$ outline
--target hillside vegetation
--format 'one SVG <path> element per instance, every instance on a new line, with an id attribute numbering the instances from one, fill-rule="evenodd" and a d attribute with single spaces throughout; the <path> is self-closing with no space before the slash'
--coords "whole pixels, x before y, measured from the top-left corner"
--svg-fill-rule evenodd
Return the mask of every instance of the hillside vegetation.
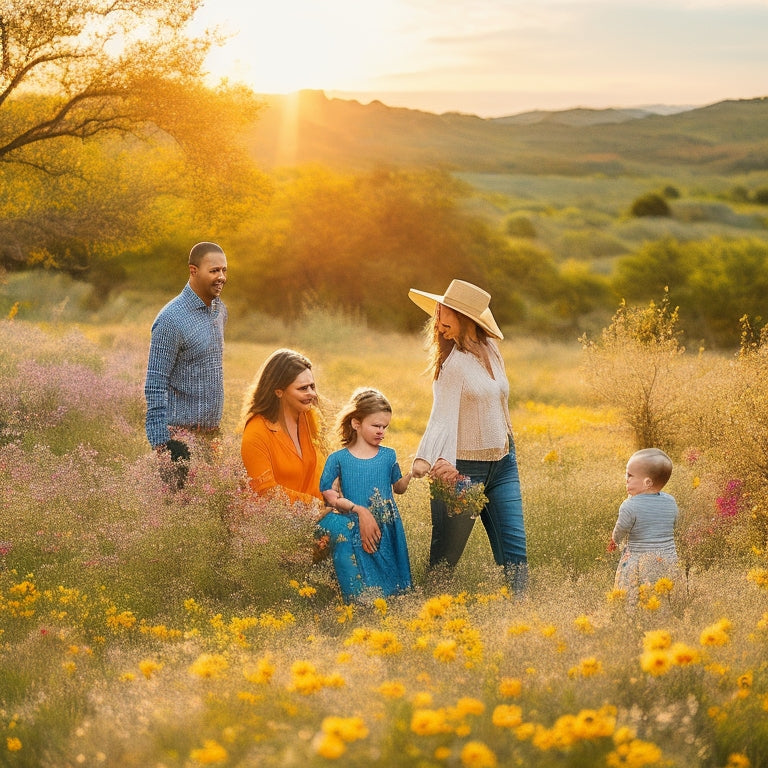
<path id="1" fill-rule="evenodd" d="M 328 98 L 320 91 L 303 91 L 293 95 L 264 97 L 267 107 L 252 134 L 252 151 L 259 162 L 268 167 L 316 162 L 336 167 L 363 168 L 379 164 L 414 165 L 439 165 L 465 172 L 583 175 L 670 174 L 685 169 L 722 174 L 768 169 L 768 98 L 728 101 L 671 115 L 622 112 L 619 119 L 615 110 L 594 111 L 576 121 L 574 112 L 542 113 L 536 120 L 486 119 L 457 113 L 435 114 L 400 108 L 390 108 L 377 101 L 363 106 L 358 102 Z"/>
<path id="2" fill-rule="evenodd" d="M 605 325 L 620 302 L 641 303 L 666 297 L 680 309 L 681 329 L 690 347 L 736 347 L 740 341 L 740 319 L 746 314 L 758 331 L 768 316 L 763 275 L 768 274 L 768 100 L 731 101 L 672 114 L 574 110 L 493 120 L 458 114 L 441 115 L 331 99 L 316 91 L 268 100 L 247 121 L 245 108 L 253 110 L 254 93 L 211 94 L 211 103 L 241 115 L 236 140 L 221 133 L 222 151 L 197 152 L 190 166 L 187 149 L 162 131 L 49 147 L 47 159 L 71 170 L 52 179 L 29 164 L 0 168 L 0 282 L 0 314 L 32 318 L 41 308 L 40 296 L 25 290 L 23 275 L 33 269 L 65 274 L 90 288 L 80 295 L 84 309 L 96 311 L 113 295 L 158 291 L 166 301 L 186 278 L 186 253 L 196 240 L 217 240 L 228 253 L 231 280 L 226 295 L 233 315 L 255 318 L 254 329 L 271 322 L 302 322 L 307 313 L 327 308 L 389 332 L 416 331 L 424 319 L 405 297 L 411 286 L 441 293 L 453 276 L 488 286 L 501 328 L 572 341 Z"/>

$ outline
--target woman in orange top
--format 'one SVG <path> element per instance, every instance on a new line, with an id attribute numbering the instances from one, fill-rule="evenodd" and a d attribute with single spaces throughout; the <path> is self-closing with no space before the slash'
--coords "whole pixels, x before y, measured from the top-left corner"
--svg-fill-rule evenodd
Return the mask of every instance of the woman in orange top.
<path id="1" fill-rule="evenodd" d="M 264 363 L 245 399 L 243 411 L 244 424 L 241 447 L 241 455 L 250 480 L 251 489 L 257 494 L 274 493 L 280 488 L 291 501 L 313 502 L 316 498 L 320 503 L 323 499 L 318 486 L 325 457 L 318 449 L 321 441 L 316 389 L 311 363 L 306 357 L 290 349 L 277 349 Z"/>

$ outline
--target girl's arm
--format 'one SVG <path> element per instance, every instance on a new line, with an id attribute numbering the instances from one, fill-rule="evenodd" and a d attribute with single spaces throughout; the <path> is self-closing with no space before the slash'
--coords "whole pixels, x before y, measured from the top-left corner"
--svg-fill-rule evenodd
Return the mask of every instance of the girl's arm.
<path id="1" fill-rule="evenodd" d="M 392 486 L 394 492 L 398 494 L 403 494 L 407 489 L 411 479 L 413 478 L 412 472 L 409 471 L 404 475 L 396 482 Z"/>
<path id="2" fill-rule="evenodd" d="M 322 492 L 324 498 L 329 507 L 330 506 L 340 512 L 349 513 L 355 511 L 356 505 L 339 493 L 334 486 Z"/>

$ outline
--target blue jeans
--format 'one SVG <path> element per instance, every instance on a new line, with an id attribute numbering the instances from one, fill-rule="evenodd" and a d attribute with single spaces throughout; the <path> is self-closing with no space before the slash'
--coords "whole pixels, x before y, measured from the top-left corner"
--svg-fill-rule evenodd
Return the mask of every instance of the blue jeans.
<path id="1" fill-rule="evenodd" d="M 480 461 L 458 460 L 455 465 L 459 473 L 468 477 L 474 482 L 483 482 L 488 501 L 480 516 L 487 533 L 495 562 L 499 565 L 510 566 L 527 562 L 526 543 L 519 476 L 514 444 L 510 435 L 510 449 L 508 454 L 498 461 Z M 444 502 L 431 498 L 432 534 L 430 550 L 430 568 L 443 563 L 451 567 L 456 565 L 464 550 L 474 524 L 474 518 L 461 515 L 449 516 Z"/>

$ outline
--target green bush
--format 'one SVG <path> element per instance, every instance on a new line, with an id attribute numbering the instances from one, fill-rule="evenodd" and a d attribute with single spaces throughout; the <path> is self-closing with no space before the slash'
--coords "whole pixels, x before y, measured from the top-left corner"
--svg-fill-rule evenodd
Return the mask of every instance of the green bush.
<path id="1" fill-rule="evenodd" d="M 671 216 L 671 210 L 665 199 L 657 193 L 648 193 L 634 200 L 630 209 L 631 216 L 642 217 L 646 216 L 653 217 L 666 217 Z"/>

